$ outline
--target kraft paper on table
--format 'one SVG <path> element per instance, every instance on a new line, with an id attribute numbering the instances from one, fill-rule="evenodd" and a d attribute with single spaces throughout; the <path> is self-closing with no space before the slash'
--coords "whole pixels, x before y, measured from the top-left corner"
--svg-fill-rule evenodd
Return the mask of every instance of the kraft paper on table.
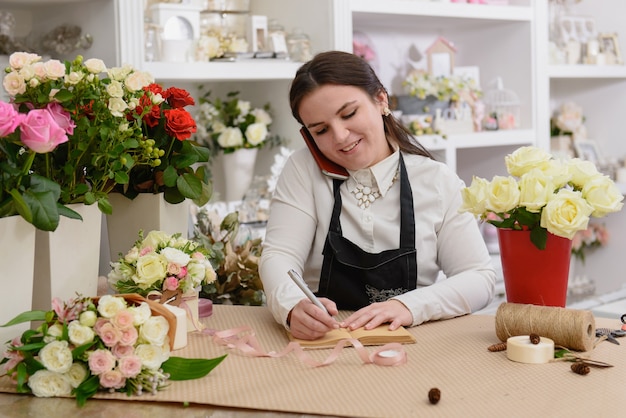
<path id="1" fill-rule="evenodd" d="M 469 315 L 449 320 L 432 322 L 408 329 L 416 338 L 418 343 L 404 345 L 408 358 L 407 364 L 389 367 L 363 364 L 352 347 L 345 348 L 337 360 L 329 366 L 314 368 L 303 363 L 293 354 L 278 358 L 254 358 L 214 343 L 210 337 L 196 333 L 189 334 L 189 346 L 172 353 L 176 356 L 213 358 L 227 353 L 228 357 L 208 375 L 202 379 L 170 383 L 169 387 L 155 395 L 128 397 L 124 394 L 97 393 L 96 397 L 102 399 L 188 403 L 259 410 L 340 416 L 380 417 L 451 416 L 557 416 L 597 416 L 601 407 L 603 416 L 617 416 L 621 408 L 618 403 L 626 398 L 626 338 L 620 346 L 603 341 L 591 353 L 579 353 L 615 365 L 606 369 L 593 369 L 584 377 L 570 371 L 570 363 L 527 364 L 512 362 L 506 358 L 506 352 L 489 352 L 486 347 L 499 341 L 495 334 L 495 316 Z M 226 306 L 216 305 L 212 316 L 201 320 L 209 328 L 220 330 L 248 325 L 254 329 L 265 351 L 280 351 L 289 341 L 286 332 L 276 323 L 266 307 Z M 441 401 L 435 405 L 428 403 L 428 391 L 434 387 L 441 389 Z M 620 320 L 598 318 L 598 327 L 620 328 Z M 15 392 L 14 387 L 6 376 L 0 379 L 0 392 Z M 315 350 L 306 352 L 319 361 L 323 361 L 332 350 Z"/>

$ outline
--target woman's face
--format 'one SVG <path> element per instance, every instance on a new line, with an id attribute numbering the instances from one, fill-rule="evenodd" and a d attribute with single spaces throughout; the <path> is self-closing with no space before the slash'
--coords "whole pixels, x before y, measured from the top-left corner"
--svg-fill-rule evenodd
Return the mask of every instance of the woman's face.
<path id="1" fill-rule="evenodd" d="M 362 90 L 354 86 L 332 85 L 324 85 L 308 95 L 300 102 L 299 115 L 304 125 L 310 132 L 316 143 L 324 155 L 333 161 L 348 169 L 357 170 L 369 167 L 389 156 L 392 152 L 386 140 L 382 115 L 384 109 L 387 105 L 387 95 L 382 91 L 375 100 Z"/>

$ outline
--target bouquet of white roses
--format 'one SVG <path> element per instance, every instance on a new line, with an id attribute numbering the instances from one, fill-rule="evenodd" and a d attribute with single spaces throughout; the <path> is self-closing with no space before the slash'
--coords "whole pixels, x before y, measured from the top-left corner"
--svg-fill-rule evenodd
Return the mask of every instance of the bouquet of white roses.
<path id="1" fill-rule="evenodd" d="M 175 325 L 175 320 L 166 308 L 154 302 L 150 302 L 135 294 L 120 296 L 105 295 L 100 298 L 79 297 L 65 303 L 57 299 L 52 301 L 52 311 L 34 311 L 23 313 L 3 326 L 8 326 L 29 321 L 44 321 L 36 330 L 28 330 L 11 342 L 0 363 L 6 374 L 16 381 L 18 393 L 31 393 L 38 397 L 75 396 L 79 405 L 83 405 L 87 400 L 101 390 L 125 392 L 129 395 L 140 395 L 145 392 L 154 394 L 165 387 L 168 380 L 185 380 L 203 377 L 221 362 L 225 356 L 213 359 L 187 359 L 170 356 L 170 320 Z"/>
<path id="2" fill-rule="evenodd" d="M 208 258 L 206 249 L 196 242 L 181 237 L 181 234 L 170 235 L 160 231 L 152 231 L 144 238 L 143 231 L 139 231 L 139 238 L 131 249 L 116 262 L 110 263 L 113 269 L 108 275 L 109 284 L 116 291 L 122 293 L 137 293 L 145 297 L 151 292 L 173 291 L 183 293 L 189 292 L 204 284 L 212 283 L 216 279 L 216 274 Z"/>
<path id="3" fill-rule="evenodd" d="M 456 75 L 448 76 L 435 76 L 429 73 L 422 71 L 413 71 L 408 74 L 403 83 L 406 93 L 422 100 L 429 96 L 433 96 L 442 101 L 457 101 L 465 94 L 469 94 L 475 97 L 480 97 L 482 92 L 474 80 Z"/>
<path id="4" fill-rule="evenodd" d="M 579 159 L 557 160 L 545 151 L 537 147 L 527 146 L 518 149 L 504 158 L 510 176 L 495 176 L 491 181 L 478 177 L 474 177 L 470 186 L 462 189 L 463 204 L 460 210 L 471 213 L 499 228 L 523 229 L 530 230 L 531 241 L 540 249 L 544 249 L 548 232 L 561 237 L 572 239 L 578 231 L 585 230 L 591 217 L 602 217 L 610 213 L 621 211 L 623 196 L 612 180 L 598 171 L 593 163 Z M 497 215 L 497 219 L 487 218 L 489 213 Z"/>

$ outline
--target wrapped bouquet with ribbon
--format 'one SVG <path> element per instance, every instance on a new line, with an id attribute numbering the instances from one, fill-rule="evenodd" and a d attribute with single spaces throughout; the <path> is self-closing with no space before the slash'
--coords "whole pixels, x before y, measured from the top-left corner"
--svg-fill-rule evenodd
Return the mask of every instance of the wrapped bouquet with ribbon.
<path id="1" fill-rule="evenodd" d="M 42 321 L 36 329 L 26 331 L 13 339 L 0 360 L 0 378 L 6 375 L 14 381 L 18 393 L 31 393 L 38 397 L 58 397 L 75 396 L 78 404 L 82 405 L 99 391 L 119 391 L 129 395 L 154 394 L 167 386 L 169 380 L 186 380 L 204 377 L 223 360 L 225 356 L 212 359 L 194 359 L 170 356 L 177 323 L 172 313 L 163 305 L 148 300 L 137 294 L 107 295 L 97 298 L 79 296 L 64 303 L 56 297 L 52 302 L 52 311 L 31 311 L 23 313 L 2 326 L 7 327 L 24 322 Z"/>
<path id="2" fill-rule="evenodd" d="M 208 257 L 206 249 L 198 243 L 182 237 L 180 233 L 171 235 L 160 231 L 151 231 L 144 238 L 143 231 L 139 231 L 139 238 L 126 254 L 120 254 L 119 260 L 111 263 L 112 270 L 108 275 L 109 286 L 120 294 L 135 293 L 164 304 L 178 317 L 187 318 L 184 322 L 188 331 L 200 330 L 201 326 L 198 320 L 198 296 L 200 286 L 215 281 L 216 273 Z M 186 344 L 186 332 L 178 332 L 174 349 L 183 348 Z"/>

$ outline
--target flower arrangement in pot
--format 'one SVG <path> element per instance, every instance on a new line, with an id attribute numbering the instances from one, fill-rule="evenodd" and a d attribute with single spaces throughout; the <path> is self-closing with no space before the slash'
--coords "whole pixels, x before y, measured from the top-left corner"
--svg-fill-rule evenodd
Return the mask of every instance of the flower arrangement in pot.
<path id="1" fill-rule="evenodd" d="M 593 163 L 576 158 L 563 160 L 553 158 L 549 153 L 537 147 L 527 146 L 518 149 L 504 158 L 509 176 L 495 176 L 491 181 L 478 177 L 474 177 L 470 186 L 462 189 L 463 204 L 460 210 L 472 213 L 481 219 L 499 228 L 521 229 L 529 230 L 531 240 L 538 249 L 545 248 L 548 232 L 571 240 L 577 232 L 587 229 L 590 217 L 600 218 L 610 213 L 619 211 L 623 206 L 623 196 L 612 180 L 599 172 Z"/>

